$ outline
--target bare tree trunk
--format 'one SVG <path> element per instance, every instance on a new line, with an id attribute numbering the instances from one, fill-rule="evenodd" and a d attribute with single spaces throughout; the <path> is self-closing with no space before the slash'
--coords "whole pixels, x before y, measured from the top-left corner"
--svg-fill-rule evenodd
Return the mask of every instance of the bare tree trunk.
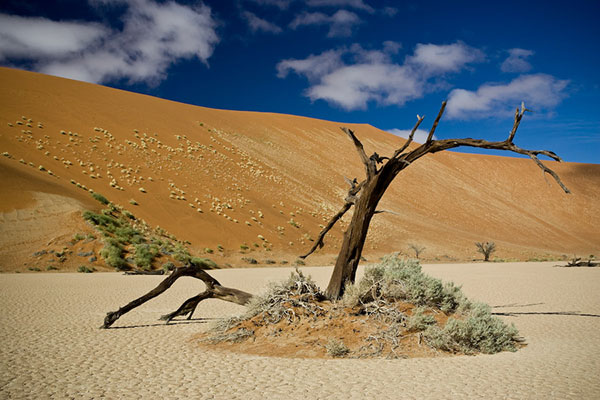
<path id="1" fill-rule="evenodd" d="M 376 211 L 377 205 L 385 190 L 374 193 L 378 189 L 375 180 L 363 187 L 360 197 L 356 203 L 352 219 L 347 230 L 344 234 L 342 246 L 338 255 L 334 269 L 327 288 L 324 294 L 331 299 L 335 299 L 342 296 L 347 282 L 354 282 L 359 263 L 371 220 Z"/>
<path id="2" fill-rule="evenodd" d="M 556 173 L 541 162 L 537 156 L 543 155 L 557 161 L 562 161 L 555 153 L 545 150 L 529 150 L 520 148 L 513 143 L 514 137 L 526 109 L 523 104 L 516 110 L 513 126 L 508 138 L 504 141 L 494 142 L 471 138 L 459 139 L 433 140 L 434 133 L 445 109 L 446 103 L 444 101 L 424 144 L 409 150 L 414 134 L 425 117 L 417 115 L 417 121 L 404 145 L 395 151 L 391 157 L 382 157 L 375 153 L 368 157 L 362 144 L 353 131 L 346 128 L 341 128 L 351 139 L 365 168 L 366 179 L 358 184 L 356 178 L 351 185 L 352 194 L 343 207 L 332 219 L 319 236 L 319 240 L 303 258 L 309 255 L 324 244 L 323 238 L 342 215 L 354 205 L 354 211 L 350 225 L 344 235 L 344 240 L 325 294 L 329 299 L 338 299 L 343 295 L 346 284 L 354 282 L 372 216 L 380 212 L 376 208 L 381 198 L 398 173 L 420 158 L 428 154 L 463 146 L 510 151 L 529 156 L 544 172 L 552 176 L 565 193 L 570 193 L 569 189 L 564 185 Z"/>

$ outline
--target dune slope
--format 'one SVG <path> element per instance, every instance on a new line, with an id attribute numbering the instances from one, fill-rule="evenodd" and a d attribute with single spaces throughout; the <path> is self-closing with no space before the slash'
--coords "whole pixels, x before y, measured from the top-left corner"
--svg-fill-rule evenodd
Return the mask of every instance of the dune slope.
<path id="1" fill-rule="evenodd" d="M 347 189 L 343 177 L 362 179 L 364 172 L 351 142 L 339 128 L 342 124 L 355 130 L 369 154 L 390 155 L 404 140 L 368 125 L 338 123 L 289 115 L 219 110 L 188 105 L 86 83 L 0 67 L 0 152 L 0 172 L 4 187 L 0 194 L 0 251 L 12 261 L 1 265 L 5 271 L 23 263 L 9 239 L 16 224 L 24 223 L 18 216 L 48 208 L 43 194 L 64 196 L 64 216 L 79 209 L 100 208 L 85 191 L 90 189 L 125 207 L 153 227 L 159 226 L 183 240 L 190 241 L 197 254 L 213 248 L 212 258 L 235 265 L 243 265 L 239 246 L 248 246 L 253 258 L 291 261 L 307 250 L 325 222 L 340 208 Z M 497 257 L 525 259 L 545 255 L 588 255 L 598 251 L 600 216 L 600 165 L 548 162 L 574 193 L 568 196 L 530 160 L 446 152 L 428 156 L 400 174 L 382 200 L 381 208 L 395 212 L 376 216 L 364 251 L 367 259 L 392 251 L 409 252 L 408 243 L 417 243 L 427 248 L 423 256 L 431 260 L 471 259 L 477 257 L 474 241 L 494 240 L 498 246 Z M 334 258 L 350 215 L 331 232 L 325 248 L 312 257 L 312 262 L 329 263 Z M 50 239 L 33 229 L 20 229 L 31 233 L 20 240 L 34 250 Z M 38 224 L 56 227 L 56 221 L 41 219 Z M 66 223 L 76 233 L 77 225 Z"/>

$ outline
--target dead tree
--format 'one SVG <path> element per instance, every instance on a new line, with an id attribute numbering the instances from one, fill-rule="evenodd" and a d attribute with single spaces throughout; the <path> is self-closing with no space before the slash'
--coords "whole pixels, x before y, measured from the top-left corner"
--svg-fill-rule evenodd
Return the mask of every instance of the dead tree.
<path id="1" fill-rule="evenodd" d="M 315 245 L 302 258 L 306 257 L 322 246 L 324 237 L 340 218 L 354 205 L 354 210 L 350 224 L 344 235 L 343 242 L 325 294 L 329 299 L 337 299 L 342 296 L 346 284 L 354 282 L 358 266 L 372 217 L 378 212 L 377 207 L 381 198 L 394 179 L 400 172 L 425 155 L 463 146 L 508 151 L 529 156 L 544 172 L 552 176 L 566 193 L 570 193 L 557 174 L 540 161 L 539 156 L 543 155 L 557 161 L 563 161 L 554 152 L 546 150 L 528 150 L 519 147 L 512 143 L 526 108 L 523 103 L 515 113 L 513 126 L 506 140 L 493 142 L 473 138 L 434 140 L 433 137 L 446 105 L 444 101 L 424 143 L 417 147 L 409 148 L 413 140 L 414 134 L 423 121 L 424 117 L 417 115 L 417 121 L 404 145 L 395 151 L 391 157 L 382 157 L 375 153 L 369 157 L 360 141 L 351 129 L 341 128 L 352 141 L 365 169 L 365 179 L 359 182 L 355 179 L 343 206 L 322 231 Z"/>
<path id="2" fill-rule="evenodd" d="M 484 242 L 486 243 L 479 242 L 475 242 L 476 248 L 477 246 L 477 251 L 484 255 L 484 261 L 488 263 L 490 255 L 496 250 L 496 246 L 494 242 Z"/>
<path id="3" fill-rule="evenodd" d="M 375 153 L 368 157 L 362 144 L 353 131 L 346 128 L 341 128 L 352 140 L 365 169 L 366 178 L 360 182 L 356 179 L 349 181 L 350 187 L 343 206 L 332 218 L 319 235 L 314 245 L 308 252 L 300 257 L 305 258 L 324 245 L 324 237 L 341 217 L 354 206 L 354 212 L 349 226 L 344 235 L 344 240 L 325 294 L 330 299 L 341 298 L 346 283 L 353 283 L 371 220 L 374 215 L 385 211 L 376 209 L 379 201 L 395 177 L 404 169 L 420 158 L 428 154 L 463 146 L 510 151 L 528 156 L 546 173 L 550 174 L 566 193 L 570 193 L 557 174 L 541 162 L 537 156 L 543 155 L 557 161 L 562 161 L 555 153 L 545 150 L 527 150 L 514 145 L 513 140 L 525 110 L 524 105 L 516 111 L 513 127 L 507 139 L 499 142 L 491 142 L 479 139 L 455 139 L 433 140 L 433 135 L 445 109 L 446 103 L 444 101 L 424 144 L 409 150 L 414 134 L 425 117 L 417 116 L 417 121 L 404 145 L 395 151 L 391 157 L 383 157 Z M 184 267 L 178 268 L 155 288 L 143 296 L 130 302 L 116 311 L 107 313 L 102 328 L 108 328 L 121 316 L 161 294 L 171 287 L 174 282 L 181 277 L 187 276 L 202 280 L 206 286 L 206 291 L 185 301 L 177 310 L 162 317 L 167 322 L 178 316 L 186 316 L 190 319 L 200 301 L 210 298 L 214 298 L 242 305 L 248 304 L 253 295 L 239 290 L 225 287 L 203 270 L 200 265 L 189 264 Z"/>
<path id="4" fill-rule="evenodd" d="M 126 305 L 113 312 L 108 312 L 101 328 L 108 328 L 123 315 L 128 312 L 163 293 L 173 285 L 177 279 L 187 276 L 195 278 L 203 281 L 206 287 L 205 291 L 196 296 L 192 297 L 187 300 L 175 311 L 160 317 L 167 322 L 178 316 L 183 316 L 187 315 L 187 320 L 191 318 L 198 304 L 205 299 L 214 298 L 242 305 L 247 304 L 253 296 L 246 292 L 236 289 L 224 287 L 215 279 L 202 269 L 202 265 L 191 263 L 183 267 L 177 268 L 155 288 L 146 294 L 132 301 Z"/>

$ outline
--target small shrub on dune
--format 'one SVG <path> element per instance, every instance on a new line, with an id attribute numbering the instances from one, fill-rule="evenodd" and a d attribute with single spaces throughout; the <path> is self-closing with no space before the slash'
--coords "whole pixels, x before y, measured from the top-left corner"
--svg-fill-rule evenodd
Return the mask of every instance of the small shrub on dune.
<path id="1" fill-rule="evenodd" d="M 195 257 L 190 258 L 190 263 L 199 268 L 204 269 L 210 270 L 211 269 L 216 269 L 218 268 L 217 264 L 213 261 L 207 258 Z"/>
<path id="2" fill-rule="evenodd" d="M 92 273 L 96 270 L 93 268 L 91 268 L 91 269 L 86 266 L 82 266 L 84 265 L 80 266 L 79 266 L 77 271 L 81 273 Z"/>
<path id="3" fill-rule="evenodd" d="M 100 251 L 100 255 L 105 259 L 106 264 L 119 270 L 126 270 L 128 266 L 123 257 L 124 250 L 118 240 L 111 238 L 105 238 L 105 244 L 104 248 Z"/>
<path id="4" fill-rule="evenodd" d="M 326 346 L 325 346 L 327 353 L 331 356 L 336 358 L 345 357 L 350 351 L 343 342 L 335 339 L 330 339 Z"/>
<path id="5" fill-rule="evenodd" d="M 151 269 L 153 259 L 158 254 L 158 247 L 146 244 L 136 244 L 134 247 L 134 261 L 137 267 L 147 270 Z"/>
<path id="6" fill-rule="evenodd" d="M 94 192 L 93 194 L 92 192 L 92 197 L 96 200 L 105 205 L 107 205 L 109 204 L 109 200 L 101 194 Z"/>

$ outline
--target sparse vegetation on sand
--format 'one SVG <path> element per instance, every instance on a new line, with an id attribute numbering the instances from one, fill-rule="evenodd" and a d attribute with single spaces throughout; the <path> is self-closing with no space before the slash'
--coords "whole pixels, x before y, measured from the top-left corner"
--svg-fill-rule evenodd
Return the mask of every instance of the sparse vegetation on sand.
<path id="1" fill-rule="evenodd" d="M 105 197 L 94 192 L 91 196 L 109 207 L 98 213 L 86 210 L 82 217 L 100 232 L 104 245 L 100 253 L 106 264 L 120 271 L 135 268 L 142 271 L 149 271 L 163 268 L 157 262 L 160 257 L 163 263 L 170 258 L 181 263 L 188 263 L 193 262 L 194 258 L 184 244 L 176 240 L 161 229 L 157 229 L 155 236 L 144 222 L 139 220 L 130 212 L 109 202 Z M 216 269 L 216 264 L 211 267 Z"/>
<path id="2" fill-rule="evenodd" d="M 387 255 L 379 265 L 368 268 L 360 282 L 346 286 L 344 297 L 338 301 L 330 302 L 312 280 L 297 269 L 285 282 L 270 285 L 266 293 L 251 300 L 244 315 L 219 321 L 211 329 L 206 340 L 212 343 L 243 343 L 250 339 L 253 345 L 277 346 L 278 341 L 284 343 L 288 338 L 297 344 L 311 349 L 320 348 L 321 356 L 344 357 L 389 357 L 434 356 L 440 352 L 461 354 L 492 353 L 516 350 L 520 341 L 516 328 L 491 315 L 489 306 L 469 301 L 453 283 L 444 283 L 423 273 L 418 261 L 401 259 Z"/>

